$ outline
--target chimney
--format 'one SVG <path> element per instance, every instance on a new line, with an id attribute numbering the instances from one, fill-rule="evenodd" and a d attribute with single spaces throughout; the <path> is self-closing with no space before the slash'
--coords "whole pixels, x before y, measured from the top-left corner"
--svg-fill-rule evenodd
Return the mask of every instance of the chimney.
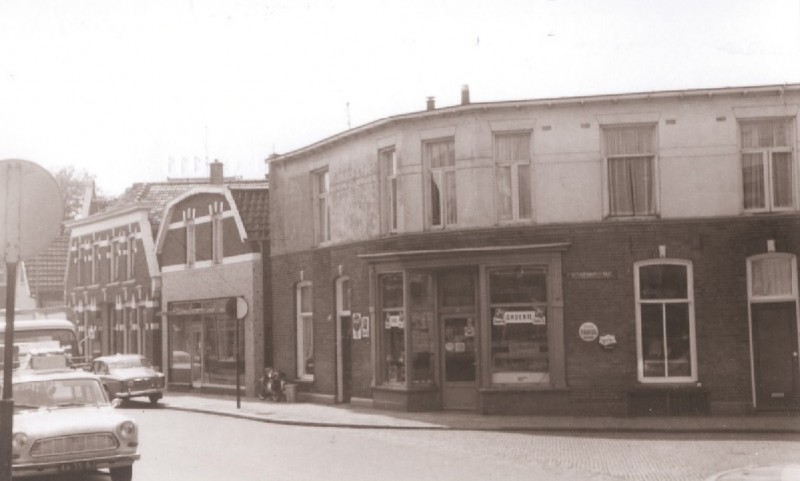
<path id="1" fill-rule="evenodd" d="M 427 97 L 426 108 L 426 110 L 431 111 L 435 109 L 435 97 L 429 96 L 431 97 Z"/>
<path id="2" fill-rule="evenodd" d="M 210 172 L 210 184 L 217 185 L 222 185 L 224 177 L 223 172 L 223 163 L 222 163 L 217 160 L 209 164 Z"/>
<path id="3" fill-rule="evenodd" d="M 466 105 L 470 104 L 470 99 L 469 86 L 465 84 L 463 84 L 461 90 L 461 105 Z"/>

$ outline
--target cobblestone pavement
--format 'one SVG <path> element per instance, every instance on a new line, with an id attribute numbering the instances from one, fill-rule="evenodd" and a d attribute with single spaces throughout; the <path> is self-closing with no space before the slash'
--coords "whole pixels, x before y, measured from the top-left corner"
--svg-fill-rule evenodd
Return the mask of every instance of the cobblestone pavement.
<path id="1" fill-rule="evenodd" d="M 597 481 L 703 481 L 715 474 L 746 466 L 769 466 L 795 463 L 800 465 L 800 438 L 797 434 L 737 435 L 717 434 L 710 435 L 688 434 L 681 435 L 636 433 L 604 435 L 596 433 L 570 434 L 566 433 L 550 434 L 495 433 L 468 431 L 366 431 L 362 434 L 368 438 L 381 438 L 397 443 L 417 446 L 426 445 L 430 450 L 459 451 L 464 455 L 480 457 L 491 463 L 508 463 L 518 466 L 527 464 L 534 468 L 542 467 L 553 472 L 555 476 L 578 480 Z M 770 477 L 720 478 L 720 481 L 781 479 L 780 475 Z M 779 472 L 774 466 L 769 475 Z"/>

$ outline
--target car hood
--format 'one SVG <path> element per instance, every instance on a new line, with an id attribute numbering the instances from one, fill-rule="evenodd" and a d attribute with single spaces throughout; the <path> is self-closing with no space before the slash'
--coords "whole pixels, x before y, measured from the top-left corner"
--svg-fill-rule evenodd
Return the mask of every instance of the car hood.
<path id="1" fill-rule="evenodd" d="M 110 406 L 101 406 L 97 407 L 85 407 L 42 409 L 35 411 L 26 411 L 14 413 L 13 426 L 15 432 L 23 432 L 33 437 L 46 437 L 64 434 L 72 434 L 115 431 L 116 426 L 123 422 L 131 419 L 116 411 Z"/>
<path id="2" fill-rule="evenodd" d="M 115 378 L 122 380 L 136 379 L 139 378 L 155 377 L 161 374 L 150 368 L 128 368 L 126 369 L 112 370 L 111 375 Z"/>

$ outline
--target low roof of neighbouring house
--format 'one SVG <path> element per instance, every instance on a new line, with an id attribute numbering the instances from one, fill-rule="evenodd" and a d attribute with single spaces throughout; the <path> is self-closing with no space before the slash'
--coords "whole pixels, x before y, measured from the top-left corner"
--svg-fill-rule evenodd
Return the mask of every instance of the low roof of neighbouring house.
<path id="1" fill-rule="evenodd" d="M 24 261 L 24 268 L 31 294 L 35 296 L 37 292 L 59 292 L 63 294 L 65 278 L 67 256 L 70 236 L 67 231 L 57 236 L 44 251 L 33 257 Z"/>

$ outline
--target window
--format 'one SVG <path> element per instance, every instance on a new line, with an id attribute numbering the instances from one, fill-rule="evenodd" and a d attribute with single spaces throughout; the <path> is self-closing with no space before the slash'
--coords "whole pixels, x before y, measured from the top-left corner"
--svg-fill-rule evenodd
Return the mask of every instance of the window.
<path id="1" fill-rule="evenodd" d="M 425 165 L 429 171 L 428 182 L 428 200 L 429 211 L 428 222 L 431 227 L 443 227 L 457 223 L 457 216 L 455 166 L 455 151 L 453 138 L 435 141 L 425 142 L 423 146 L 423 156 Z"/>
<path id="2" fill-rule="evenodd" d="M 383 233 L 396 232 L 398 227 L 398 211 L 397 156 L 394 148 L 390 148 L 379 151 L 380 188 L 381 192 L 380 196 L 381 232 Z"/>
<path id="3" fill-rule="evenodd" d="M 221 213 L 212 214 L 212 257 L 213 263 L 217 264 L 222 263 L 223 257 L 223 218 Z"/>
<path id="4" fill-rule="evenodd" d="M 491 339 L 492 383 L 497 384 L 550 384 L 550 371 L 547 320 L 547 273 L 545 268 L 532 266 L 518 266 L 492 269 L 488 272 L 490 302 L 489 306 L 492 320 Z"/>
<path id="5" fill-rule="evenodd" d="M 637 324 L 638 377 L 641 382 L 684 382 L 697 380 L 695 350 L 692 266 L 690 262 L 677 260 L 669 261 L 658 260 L 638 263 L 635 267 L 636 300 L 637 306 L 636 320 Z"/>
<path id="6" fill-rule="evenodd" d="M 194 266 L 196 259 L 196 227 L 193 219 L 189 219 L 191 220 L 187 220 L 186 227 L 186 265 L 190 267 Z"/>
<path id="7" fill-rule="evenodd" d="M 614 217 L 656 215 L 657 210 L 655 189 L 656 161 L 655 149 L 656 131 L 654 126 L 623 126 L 603 129 L 604 147 L 607 169 L 608 215 Z"/>
<path id="8" fill-rule="evenodd" d="M 91 284 L 98 284 L 98 266 L 99 262 L 98 253 L 98 249 L 97 245 L 93 243 L 91 249 L 91 262 L 90 266 L 91 272 L 90 276 L 91 280 Z"/>
<path id="9" fill-rule="evenodd" d="M 127 266 L 126 264 L 127 278 L 129 279 L 133 279 L 135 275 L 135 248 L 136 240 L 135 235 L 128 236 L 126 249 L 127 251 Z"/>
<path id="10" fill-rule="evenodd" d="M 313 174 L 314 182 L 314 211 L 316 230 L 315 234 L 318 243 L 322 243 L 330 241 L 330 210 L 329 199 L 330 187 L 329 172 L 327 169 L 318 171 Z"/>
<path id="11" fill-rule="evenodd" d="M 109 266 L 110 278 L 110 282 L 114 282 L 119 280 L 118 275 L 119 275 L 118 268 L 118 256 L 119 258 L 118 248 L 116 240 L 109 239 L 109 257 L 110 261 Z"/>
<path id="12" fill-rule="evenodd" d="M 82 274 L 83 264 L 83 256 L 82 247 L 79 240 L 75 247 L 75 257 L 74 261 L 75 267 L 75 280 L 76 286 L 80 286 L 84 283 Z M 2 278 L 5 280 L 5 277 Z"/>
<path id="13" fill-rule="evenodd" d="M 406 378 L 405 347 L 405 326 L 403 273 L 393 273 L 380 276 L 379 281 L 379 293 L 381 309 L 381 318 L 377 325 L 383 326 L 381 340 L 383 355 L 381 360 L 383 380 L 385 384 L 404 385 Z"/>
<path id="14" fill-rule="evenodd" d="M 780 119 L 767 121 L 747 122 L 740 124 L 744 207 L 745 211 L 760 212 L 792 209 L 795 202 L 793 161 L 791 131 L 791 120 Z"/>
<path id="15" fill-rule="evenodd" d="M 313 380 L 314 370 L 314 349 L 313 326 L 313 294 L 311 282 L 301 282 L 296 289 L 297 317 L 297 374 L 299 379 L 304 380 Z"/>
<path id="16" fill-rule="evenodd" d="M 525 133 L 503 134 L 494 135 L 494 154 L 496 166 L 497 208 L 499 221 L 508 221 L 531 219 L 530 155 L 530 132 Z"/>

